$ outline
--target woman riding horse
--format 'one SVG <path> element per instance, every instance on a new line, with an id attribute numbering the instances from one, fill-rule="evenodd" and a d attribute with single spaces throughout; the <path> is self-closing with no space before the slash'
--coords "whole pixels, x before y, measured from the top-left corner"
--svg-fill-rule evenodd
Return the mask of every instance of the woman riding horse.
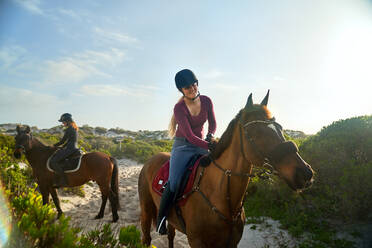
<path id="1" fill-rule="evenodd" d="M 169 133 L 171 137 L 175 136 L 171 153 L 169 175 L 169 180 L 162 195 L 160 206 L 157 219 L 157 232 L 163 235 L 167 233 L 166 224 L 166 218 L 171 204 L 175 197 L 175 192 L 187 168 L 189 159 L 196 154 L 206 154 L 213 143 L 211 140 L 216 129 L 216 124 L 212 100 L 208 97 L 200 94 L 198 90 L 198 80 L 191 70 L 185 69 L 178 72 L 175 77 L 176 86 L 183 95 L 175 106 L 169 129 Z M 203 134 L 203 126 L 208 119 L 208 132 L 206 140 L 202 140 Z"/>
<path id="2" fill-rule="evenodd" d="M 56 151 L 56 152 L 51 159 L 50 164 L 51 168 L 56 172 L 53 187 L 60 187 L 65 186 L 68 184 L 66 175 L 65 175 L 63 167 L 64 163 L 63 162 L 67 157 L 71 155 L 78 150 L 77 144 L 78 138 L 78 127 L 72 118 L 72 115 L 68 113 L 64 113 L 58 121 L 62 123 L 65 128 L 66 126 L 65 132 L 63 137 L 60 141 L 52 146 L 57 147 L 63 144 L 63 148 Z"/>

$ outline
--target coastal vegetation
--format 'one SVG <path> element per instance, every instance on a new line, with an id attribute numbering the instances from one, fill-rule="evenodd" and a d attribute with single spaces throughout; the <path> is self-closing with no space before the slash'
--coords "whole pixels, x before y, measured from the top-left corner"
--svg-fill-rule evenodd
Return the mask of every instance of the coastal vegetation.
<path id="1" fill-rule="evenodd" d="M 286 136 L 298 144 L 301 156 L 312 166 L 316 174 L 314 185 L 302 193 L 293 192 L 276 175 L 270 175 L 268 179 L 254 178 L 249 185 L 247 198 L 244 205 L 247 221 L 251 223 L 261 223 L 266 216 L 280 221 L 282 228 L 300 240 L 295 246 L 300 248 L 317 247 L 357 247 L 357 241 L 368 238 L 363 230 L 354 227 L 372 223 L 371 209 L 372 205 L 372 116 L 361 116 L 334 122 L 314 135 L 306 136 Z M 6 219 L 12 227 L 6 247 L 52 247 L 88 247 L 139 247 L 139 232 L 134 226 L 122 227 L 117 239 L 113 233 L 109 225 L 82 235 L 78 228 L 69 227 L 69 218 L 62 217 L 59 221 L 55 221 L 56 214 L 51 205 L 42 205 L 42 201 L 29 166 L 21 166 L 19 162 L 28 163 L 23 156 L 20 160 L 15 160 L 12 155 L 14 150 L 14 138 L 8 134 L 0 134 L 0 175 L 2 183 L 2 190 L 8 203 L 11 218 Z M 98 150 L 108 153 L 118 158 L 123 157 L 130 158 L 142 163 L 154 154 L 163 151 L 170 151 L 172 143 L 164 131 L 152 132 L 148 131 L 134 132 L 118 129 L 92 128 L 84 125 L 80 130 L 79 146 L 86 152 Z M 33 135 L 46 144 L 54 144 L 61 136 L 61 129 L 57 127 L 46 131 L 34 130 Z M 284 239 L 280 247 L 289 247 Z"/>
<path id="2" fill-rule="evenodd" d="M 293 139 L 299 146 L 300 154 L 312 167 L 316 173 L 314 185 L 309 189 L 299 194 L 290 190 L 277 176 L 270 176 L 269 180 L 254 179 L 250 184 L 248 190 L 249 194 L 245 204 L 246 215 L 251 223 L 262 221 L 262 216 L 267 216 L 280 221 L 283 228 L 288 230 L 290 234 L 304 240 L 298 247 L 356 247 L 357 244 L 352 242 L 353 240 L 369 238 L 368 231 L 358 228 L 367 224 L 371 229 L 372 217 L 371 213 L 372 203 L 372 116 L 363 116 L 337 121 L 326 127 L 316 134 L 303 139 Z M 348 239 L 339 237 L 338 233 L 343 233 Z"/>

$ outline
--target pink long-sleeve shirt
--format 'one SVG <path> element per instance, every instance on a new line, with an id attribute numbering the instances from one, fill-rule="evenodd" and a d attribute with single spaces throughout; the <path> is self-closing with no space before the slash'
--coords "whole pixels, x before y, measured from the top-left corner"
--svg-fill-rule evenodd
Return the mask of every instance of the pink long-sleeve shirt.
<path id="1" fill-rule="evenodd" d="M 174 108 L 174 113 L 177 124 L 178 124 L 175 136 L 178 137 L 183 137 L 187 139 L 191 143 L 199 147 L 206 149 L 208 149 L 208 143 L 203 139 L 204 133 L 203 126 L 208 119 L 208 133 L 214 134 L 216 130 L 216 123 L 212 100 L 210 98 L 204 95 L 200 95 L 201 107 L 200 113 L 196 116 L 192 116 L 186 105 L 186 104 L 183 100 L 177 103 Z"/>

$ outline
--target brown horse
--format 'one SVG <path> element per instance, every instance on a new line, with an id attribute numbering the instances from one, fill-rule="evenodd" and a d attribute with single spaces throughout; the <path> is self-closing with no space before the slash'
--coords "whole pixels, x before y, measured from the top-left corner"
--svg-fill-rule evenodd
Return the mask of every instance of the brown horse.
<path id="1" fill-rule="evenodd" d="M 291 142 L 286 142 L 283 136 L 281 127 L 274 119 L 266 106 L 268 101 L 269 91 L 261 104 L 253 104 L 251 93 L 246 105 L 231 122 L 219 141 L 214 151 L 210 153 L 211 162 L 208 167 L 199 167 L 193 189 L 193 193 L 189 197 L 185 205 L 180 207 L 185 226 L 178 219 L 174 207 L 170 212 L 168 219 L 168 233 L 169 247 L 172 247 L 176 229 L 186 234 L 191 247 L 237 247 L 242 235 L 245 218 L 243 206 L 244 198 L 250 179 L 253 165 L 271 164 L 273 168 L 293 190 L 301 190 L 310 186 L 313 179 L 313 170 L 300 156 L 296 146 Z M 143 167 L 139 176 L 138 187 L 141 212 L 142 242 L 146 245 L 150 245 L 151 241 L 150 231 L 152 222 L 154 225 L 161 198 L 151 187 L 154 177 L 159 169 L 171 156 L 167 153 L 159 153 L 151 158 Z"/>
<path id="2" fill-rule="evenodd" d="M 106 154 L 99 152 L 93 152 L 85 154 L 81 159 L 80 169 L 75 172 L 66 173 L 68 180 L 68 187 L 73 187 L 82 185 L 91 180 L 96 181 L 99 186 L 102 196 L 102 202 L 100 210 L 98 214 L 95 218 L 98 219 L 103 218 L 106 204 L 108 197 L 111 204 L 113 218 L 113 222 L 117 221 L 119 217 L 117 211 L 119 207 L 118 166 L 116 160 Z M 22 131 L 20 126 L 17 126 L 17 134 L 15 138 L 15 147 L 14 156 L 19 159 L 23 151 L 33 170 L 33 174 L 36 178 L 42 195 L 43 204 L 49 203 L 49 195 L 50 193 L 58 212 L 58 219 L 63 212 L 62 211 L 56 189 L 52 187 L 54 173 L 47 169 L 47 160 L 55 152 L 57 148 L 43 145 L 39 140 L 33 137 L 28 126 Z"/>

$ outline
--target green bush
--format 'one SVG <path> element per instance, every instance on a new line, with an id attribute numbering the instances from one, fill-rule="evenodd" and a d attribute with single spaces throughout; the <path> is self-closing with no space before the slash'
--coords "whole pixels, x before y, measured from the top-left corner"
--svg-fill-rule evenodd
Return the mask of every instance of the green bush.
<path id="1" fill-rule="evenodd" d="M 331 220 L 337 220 L 355 222 L 361 219 L 365 221 L 372 217 L 370 210 L 372 206 L 372 182 L 369 177 L 372 173 L 372 116 L 363 116 L 335 122 L 331 125 L 322 129 L 319 133 L 302 140 L 294 140 L 299 146 L 300 154 L 312 167 L 315 171 L 315 181 L 313 186 L 299 195 L 289 190 L 285 183 L 273 176 L 270 180 L 253 179 L 248 188 L 249 195 L 245 204 L 246 215 L 251 222 L 257 222 L 260 216 L 268 216 L 281 222 L 282 226 L 288 230 L 293 236 L 303 238 L 303 242 L 298 247 L 351 247 L 355 245 L 350 241 L 336 238 L 336 232 L 340 226 L 333 226 Z M 305 232 L 311 235 L 302 237 Z"/>
<path id="2" fill-rule="evenodd" d="M 324 128 L 317 134 L 305 140 L 300 148 L 301 153 L 306 161 L 308 161 L 316 172 L 316 182 L 310 190 L 311 194 L 316 197 L 323 210 L 331 217 L 340 217 L 347 221 L 356 220 L 365 220 L 372 217 L 370 210 L 372 207 L 372 181 L 370 178 L 372 171 L 372 116 L 362 116 L 338 121 L 329 126 Z"/>
<path id="3" fill-rule="evenodd" d="M 31 247 L 75 247 L 77 243 L 78 239 L 77 233 L 80 231 L 76 228 L 71 228 L 69 225 L 69 220 L 62 215 L 60 219 L 56 222 L 56 214 L 51 205 L 47 204 L 43 206 L 42 202 L 41 195 L 35 191 L 35 188 L 28 190 L 28 192 L 14 198 L 11 203 L 13 212 L 17 223 L 17 227 L 24 236 L 23 237 L 27 244 Z M 12 242 L 16 242 L 14 239 Z"/>
<path id="4" fill-rule="evenodd" d="M 114 236 L 111 229 L 111 225 L 109 224 L 105 224 L 102 229 L 96 229 L 89 232 L 88 233 L 81 236 L 79 246 L 77 247 L 86 248 L 113 248 L 117 247 L 118 241 Z"/>
<path id="5" fill-rule="evenodd" d="M 8 191 L 11 198 L 15 197 L 26 190 L 32 183 L 34 181 L 32 177 L 32 171 L 30 167 L 20 168 L 18 163 L 13 156 L 14 138 L 10 136 L 0 134 L 0 179 L 3 185 Z M 26 162 L 23 156 L 22 161 Z"/>
<path id="6" fill-rule="evenodd" d="M 120 244 L 122 244 L 128 247 L 129 248 L 144 248 L 146 247 L 141 244 L 141 236 L 140 231 L 133 225 L 129 225 L 131 226 L 123 227 L 120 230 L 119 238 Z"/>

